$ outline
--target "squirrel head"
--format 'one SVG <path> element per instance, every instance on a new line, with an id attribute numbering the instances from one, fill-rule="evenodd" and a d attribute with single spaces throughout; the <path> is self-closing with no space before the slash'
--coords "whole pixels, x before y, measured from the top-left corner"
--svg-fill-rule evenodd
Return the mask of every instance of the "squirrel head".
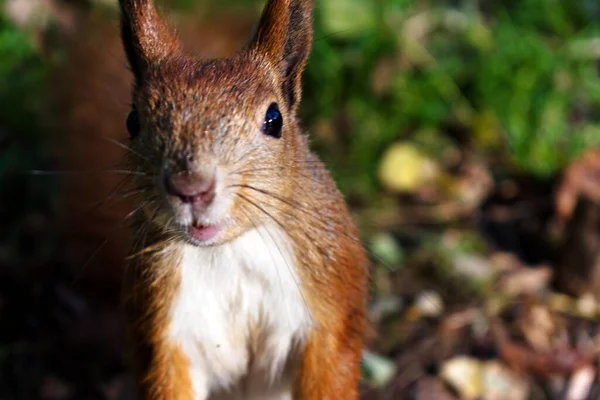
<path id="1" fill-rule="evenodd" d="M 135 183 L 143 194 L 140 207 L 150 221 L 166 232 L 174 232 L 189 242 L 199 245 L 212 245 L 228 241 L 256 225 L 280 221 L 284 203 L 282 199 L 290 198 L 294 189 L 294 174 L 306 159 L 308 145 L 299 128 L 296 115 L 301 95 L 301 78 L 312 44 L 312 0 L 268 0 L 255 33 L 246 46 L 230 58 L 207 60 L 200 60 L 184 52 L 177 37 L 160 17 L 151 0 L 120 0 L 122 41 L 134 78 L 132 109 L 126 122 L 131 136 L 130 161 L 139 173 Z"/>

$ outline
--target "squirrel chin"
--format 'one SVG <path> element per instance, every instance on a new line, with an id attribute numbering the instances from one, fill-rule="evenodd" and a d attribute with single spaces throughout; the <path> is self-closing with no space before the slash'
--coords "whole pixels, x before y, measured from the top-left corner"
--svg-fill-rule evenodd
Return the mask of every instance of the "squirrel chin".
<path id="1" fill-rule="evenodd" d="M 209 225 L 193 224 L 188 229 L 188 233 L 190 237 L 195 243 L 200 245 L 204 245 L 212 243 L 217 236 L 222 232 L 224 228 L 222 224 L 213 224 Z"/>

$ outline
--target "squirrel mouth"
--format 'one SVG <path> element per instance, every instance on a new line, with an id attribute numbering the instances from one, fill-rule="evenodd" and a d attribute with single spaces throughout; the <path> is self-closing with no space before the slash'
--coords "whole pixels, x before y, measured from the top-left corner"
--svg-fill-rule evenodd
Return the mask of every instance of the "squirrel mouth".
<path id="1" fill-rule="evenodd" d="M 222 227 L 218 224 L 209 225 L 195 224 L 189 227 L 189 235 L 194 239 L 199 242 L 206 242 L 211 240 L 217 236 L 220 232 Z"/>

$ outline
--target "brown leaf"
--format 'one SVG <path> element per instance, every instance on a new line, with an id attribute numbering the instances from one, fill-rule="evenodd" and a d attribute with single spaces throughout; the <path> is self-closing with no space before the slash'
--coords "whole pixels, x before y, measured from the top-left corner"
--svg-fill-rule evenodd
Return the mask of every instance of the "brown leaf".
<path id="1" fill-rule="evenodd" d="M 591 365 L 595 362 L 596 354 L 584 353 L 567 346 L 556 348 L 552 351 L 542 352 L 538 352 L 526 346 L 511 341 L 504 329 L 497 323 L 492 323 L 492 329 L 501 359 L 518 372 L 534 374 L 547 379 L 556 374 L 561 375 L 569 375 L 580 368 Z"/>
<path id="2" fill-rule="evenodd" d="M 552 337 L 557 327 L 552 314 L 546 306 L 539 304 L 533 304 L 527 311 L 523 317 L 519 319 L 519 325 L 529 345 L 534 349 L 538 351 L 551 351 L 553 347 L 552 344 Z"/>
<path id="3" fill-rule="evenodd" d="M 565 398 L 571 400 L 584 400 L 588 398 L 593 383 L 596 377 L 596 368 L 592 366 L 587 366 L 576 371 L 571 378 L 568 389 L 567 394 Z"/>
<path id="4" fill-rule="evenodd" d="M 502 292 L 509 296 L 516 296 L 522 294 L 534 294 L 547 286 L 552 277 L 552 269 L 548 267 L 541 267 L 537 268 L 521 268 L 515 271 L 510 272 L 503 276 L 499 281 L 499 287 Z"/>
<path id="5" fill-rule="evenodd" d="M 457 398 L 453 395 L 450 392 L 439 378 L 431 377 L 425 377 L 418 380 L 416 386 L 414 400 L 456 400 Z"/>
<path id="6" fill-rule="evenodd" d="M 600 149 L 596 148 L 588 151 L 579 159 L 574 162 L 566 171 L 557 192 L 555 196 L 555 204 L 559 220 L 563 223 L 571 217 L 574 211 L 579 196 L 587 198 L 595 202 L 600 202 Z"/>

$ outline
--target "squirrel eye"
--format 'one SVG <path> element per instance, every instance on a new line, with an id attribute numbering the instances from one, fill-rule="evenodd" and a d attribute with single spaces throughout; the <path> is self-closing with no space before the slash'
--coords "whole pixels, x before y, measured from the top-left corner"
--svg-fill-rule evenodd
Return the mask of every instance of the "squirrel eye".
<path id="1" fill-rule="evenodd" d="M 272 137 L 277 138 L 281 138 L 282 132 L 283 119 L 281 114 L 276 103 L 272 103 L 268 108 L 266 113 L 264 122 L 262 128 L 263 133 Z"/>
<path id="2" fill-rule="evenodd" d="M 131 139 L 132 139 L 136 138 L 139 134 L 141 129 L 137 111 L 135 107 L 136 106 L 132 106 L 132 109 L 127 118 L 126 125 Z"/>

